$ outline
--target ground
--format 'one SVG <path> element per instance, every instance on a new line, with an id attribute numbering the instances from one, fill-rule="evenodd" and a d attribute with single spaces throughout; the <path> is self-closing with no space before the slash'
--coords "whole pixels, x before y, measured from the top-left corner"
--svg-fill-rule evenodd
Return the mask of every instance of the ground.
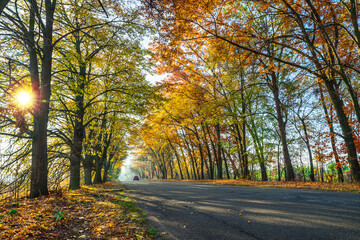
<path id="1" fill-rule="evenodd" d="M 134 200 L 127 196 L 123 191 L 123 186 L 118 182 L 110 182 L 108 183 L 95 185 L 72 191 L 63 191 L 53 192 L 48 196 L 33 199 L 25 198 L 15 200 L 9 199 L 0 201 L 0 239 L 115 239 L 152 239 L 153 235 L 146 229 L 146 219 L 144 215 L 137 206 Z"/>
<path id="2" fill-rule="evenodd" d="M 232 180 L 227 179 L 221 180 L 222 179 L 212 180 L 170 180 L 172 179 L 160 180 L 157 181 L 175 181 L 192 182 L 209 184 L 224 185 L 243 186 L 266 187 L 286 188 L 299 189 L 319 190 L 324 191 L 350 192 L 360 193 L 360 184 L 352 183 L 336 183 L 314 182 L 288 181 L 256 181 L 240 179 Z"/>
<path id="3" fill-rule="evenodd" d="M 141 212 L 134 199 L 130 198 L 127 194 L 123 192 L 124 186 L 118 182 L 109 182 L 104 184 L 93 185 L 90 187 L 84 187 L 78 190 L 70 191 L 65 190 L 53 192 L 48 196 L 45 196 L 35 199 L 24 198 L 16 199 L 11 198 L 0 201 L 0 239 L 154 239 L 157 232 L 156 228 L 149 228 L 147 224 L 145 214 Z M 278 182 L 269 182 L 238 180 L 199 180 L 195 183 L 220 184 L 265 187 L 272 187 L 314 189 L 331 191 L 360 192 L 360 184 L 343 184 L 339 183 L 333 184 L 328 183 Z"/>
<path id="4" fill-rule="evenodd" d="M 271 187 L 271 183 L 266 183 L 267 187 L 249 186 L 252 182 L 247 182 L 247 186 L 233 186 L 221 184 L 204 184 L 204 181 L 140 181 L 123 182 L 127 189 L 127 193 L 137 200 L 137 204 L 146 212 L 149 223 L 158 230 L 159 235 L 168 240 L 194 240 L 217 240 L 221 239 L 232 240 L 277 240 L 281 239 L 302 240 L 306 239 L 329 240 L 359 240 L 360 232 L 360 193 L 350 192 L 326 191 L 295 189 L 291 185 L 304 188 L 311 186 L 325 189 L 327 184 L 281 183 L 282 188 L 278 187 Z M 339 190 L 344 190 L 348 185 L 339 186 Z M 228 181 L 210 181 L 210 183 L 227 182 Z M 260 185 L 259 181 L 253 183 Z M 238 183 L 243 181 L 232 181 Z"/>

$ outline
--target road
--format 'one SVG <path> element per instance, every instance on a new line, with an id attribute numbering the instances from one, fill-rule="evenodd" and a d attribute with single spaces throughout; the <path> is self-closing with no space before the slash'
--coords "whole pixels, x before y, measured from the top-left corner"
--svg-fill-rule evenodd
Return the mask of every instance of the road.
<path id="1" fill-rule="evenodd" d="M 197 239 L 216 240 L 224 239 L 228 240 L 233 239 L 280 239 L 293 240 L 297 239 L 352 240 L 360 240 L 360 194 L 301 190 L 294 189 L 249 187 L 218 185 L 212 185 L 193 183 L 179 182 L 137 181 L 135 182 L 123 182 L 131 195 L 136 199 L 139 205 L 147 215 L 151 225 L 159 230 L 160 238 L 168 239 L 193 240 Z"/>

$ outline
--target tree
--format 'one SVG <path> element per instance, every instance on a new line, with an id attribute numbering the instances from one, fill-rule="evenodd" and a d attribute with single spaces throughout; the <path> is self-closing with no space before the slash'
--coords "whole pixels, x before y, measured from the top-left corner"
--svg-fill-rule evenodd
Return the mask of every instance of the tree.
<path id="1" fill-rule="evenodd" d="M 91 114 L 94 109 L 100 110 L 95 105 L 103 101 L 103 94 L 113 92 L 110 109 L 104 111 L 117 112 L 116 118 L 121 120 L 122 124 L 130 120 L 133 116 L 142 114 L 148 106 L 148 100 L 152 94 L 152 89 L 145 81 L 144 74 L 149 65 L 144 57 L 148 52 L 140 47 L 141 35 L 146 28 L 139 23 L 139 17 L 134 6 L 125 14 L 115 2 L 108 2 L 104 4 L 87 6 L 88 2 L 83 2 L 87 7 L 80 12 L 78 4 L 71 1 L 61 2 L 47 0 L 41 3 L 31 0 L 29 1 L 17 1 L 15 5 L 7 7 L 3 14 L 1 25 L 5 37 L 14 42 L 18 48 L 7 55 L 11 55 L 7 72 L 0 72 L 10 79 L 10 83 L 15 86 L 12 72 L 15 65 L 30 71 L 30 76 L 23 74 L 23 81 L 16 81 L 16 84 L 30 80 L 36 101 L 34 108 L 30 110 L 33 119 L 33 125 L 27 123 L 31 121 L 29 111 L 17 111 L 16 122 L 9 118 L 22 132 L 22 138 L 32 138 L 31 188 L 30 197 L 35 197 L 48 194 L 48 175 L 49 169 L 53 171 L 49 176 L 56 177 L 63 173 L 68 174 L 65 168 L 67 160 L 71 160 L 70 188 L 80 188 L 80 168 L 84 155 L 82 150 L 83 144 L 83 137 L 88 127 L 106 113 L 95 111 Z M 113 145 L 109 145 L 102 168 L 108 173 L 102 179 L 107 179 L 114 166 L 119 166 L 116 162 L 116 157 L 122 158 L 125 153 L 121 150 L 122 156 L 115 154 L 113 149 L 125 149 L 124 144 L 114 141 Z M 113 9 L 111 17 L 116 16 L 109 21 L 100 18 L 105 6 Z M 101 5 L 101 12 L 94 17 L 89 17 L 90 10 L 94 12 Z M 51 93 L 55 94 L 55 98 L 50 99 Z M 11 137 L 17 138 L 16 134 L 11 134 Z M 88 87 L 94 83 L 100 85 Z M 107 26 L 106 31 L 100 28 Z M 107 142 L 115 139 L 110 137 Z M 102 53 L 106 47 L 107 53 Z M 102 73 L 102 67 L 107 71 Z M 109 33 L 113 37 L 107 38 Z M 55 166 L 62 166 L 56 170 Z M 52 168 L 47 168 L 49 163 Z"/>
<path id="2" fill-rule="evenodd" d="M 0 3 L 0 15 L 1 15 L 4 9 L 10 1 L 11 0 L 2 0 Z"/>
<path id="3" fill-rule="evenodd" d="M 48 167 L 47 150 L 47 132 L 49 107 L 51 92 L 52 61 L 53 47 L 53 21 L 56 4 L 56 0 L 53 1 L 49 0 L 44 0 L 44 6 L 39 6 L 36 1 L 32 0 L 30 2 L 30 17 L 29 40 L 27 45 L 30 61 L 30 73 L 33 92 L 37 95 L 36 99 L 34 113 L 34 124 L 32 148 L 31 180 L 30 197 L 34 198 L 39 196 L 48 194 L 47 181 L 48 183 Z M 35 51 L 36 46 L 34 37 L 35 17 L 39 22 L 42 35 L 43 45 L 40 49 L 41 53 L 41 70 L 39 70 L 38 57 Z M 45 8 L 45 17 L 41 16 L 40 8 Z M 45 18 L 45 22 L 41 19 Z"/>
<path id="4" fill-rule="evenodd" d="M 339 7 L 342 3 L 319 2 L 314 4 L 310 1 L 306 1 L 300 4 L 284 0 L 271 2 L 265 1 L 257 1 L 252 4 L 235 1 L 225 3 L 221 1 L 202 2 L 183 1 L 179 2 L 171 0 L 167 1 L 152 1 L 146 5 L 150 16 L 157 21 L 160 36 L 157 51 L 167 57 L 172 54 L 184 54 L 181 42 L 196 41 L 203 38 L 211 42 L 225 42 L 233 47 L 233 52 L 237 53 L 239 49 L 252 53 L 273 63 L 284 64 L 290 69 L 297 69 L 297 71 L 304 71 L 315 79 L 322 81 L 325 86 L 336 111 L 346 144 L 348 156 L 348 160 L 352 170 L 352 176 L 356 182 L 360 181 L 360 172 L 352 126 L 350 126 L 348 116 L 343 110 L 344 103 L 339 90 L 339 85 L 336 79 L 337 75 L 346 86 L 354 108 L 358 106 L 357 94 L 353 84 L 357 81 L 350 76 L 352 71 L 356 72 L 357 67 L 347 63 L 354 57 L 351 53 L 354 49 L 350 47 L 351 51 L 347 51 L 351 45 L 346 31 L 342 28 L 335 12 L 340 12 L 344 10 Z M 274 26 L 267 27 L 275 34 L 266 34 L 254 31 L 254 22 L 260 18 L 256 16 L 276 16 L 276 22 L 280 24 L 281 31 L 274 31 Z M 283 54 L 278 55 L 268 51 L 269 47 L 265 46 L 271 46 L 277 49 L 283 49 Z M 290 172 L 289 179 L 293 179 L 289 165 L 289 160 L 286 156 L 287 167 Z M 343 35 L 346 41 L 338 41 Z M 168 53 L 163 52 L 165 48 L 169 48 Z M 212 14 L 216 8 L 216 14 Z M 285 156 L 287 151 L 283 149 Z M 356 115 L 357 110 L 353 110 Z"/>

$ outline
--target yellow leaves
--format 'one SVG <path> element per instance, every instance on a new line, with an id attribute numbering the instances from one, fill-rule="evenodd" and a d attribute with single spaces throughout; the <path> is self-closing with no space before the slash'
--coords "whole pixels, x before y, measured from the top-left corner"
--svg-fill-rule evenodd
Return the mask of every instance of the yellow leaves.
<path id="1" fill-rule="evenodd" d="M 45 230 L 48 231 L 50 231 L 52 229 L 48 227 L 43 224 L 41 224 L 40 227 Z"/>
<path id="2" fill-rule="evenodd" d="M 266 182 L 262 181 L 254 181 L 241 179 L 231 180 L 221 180 L 196 180 L 197 183 L 216 184 L 226 185 L 245 186 L 269 187 L 286 188 L 309 189 L 323 190 L 328 191 L 351 192 L 355 192 L 360 193 L 360 185 L 352 183 L 340 183 L 306 182 L 286 182 L 270 181 Z M 195 180 L 183 180 L 188 182 L 192 182 Z M 244 214 L 244 210 L 241 210 L 240 213 Z"/>
<path id="3" fill-rule="evenodd" d="M 137 227 L 137 222 L 135 217 L 131 223 L 127 223 L 127 215 L 123 208 L 119 208 L 109 200 L 116 200 L 126 197 L 115 192 L 106 192 L 106 189 L 119 189 L 119 184 L 103 184 L 102 187 L 98 186 L 91 188 L 93 190 L 84 189 L 68 192 L 64 192 L 62 196 L 55 196 L 41 197 L 37 199 L 21 199 L 17 204 L 10 204 L 7 202 L 0 202 L 0 239 L 36 239 L 42 236 L 46 236 L 51 239 L 73 239 L 82 235 L 90 237 L 93 239 L 100 238 L 105 232 L 110 236 L 122 236 L 121 239 L 136 239 L 135 235 L 144 236 L 145 232 L 139 226 L 139 230 L 134 231 Z M 22 214 L 14 214 L 10 216 L 7 212 L 14 207 Z M 54 215 L 63 216 L 55 220 Z M 129 231 L 128 226 L 132 226 L 133 230 Z M 120 225 L 122 230 L 118 230 Z M 128 197 L 127 201 L 131 201 Z M 95 213 L 93 209 L 97 209 Z M 122 219 L 119 223 L 118 219 Z"/>

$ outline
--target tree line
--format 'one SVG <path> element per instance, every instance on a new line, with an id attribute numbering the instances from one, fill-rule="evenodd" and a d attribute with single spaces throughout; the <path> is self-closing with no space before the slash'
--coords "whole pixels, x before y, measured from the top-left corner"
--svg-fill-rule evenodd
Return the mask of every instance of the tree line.
<path id="1" fill-rule="evenodd" d="M 297 170 L 302 168 L 305 180 L 315 181 L 319 162 L 322 170 L 336 171 L 338 182 L 349 181 L 360 182 L 359 156 L 360 151 L 359 62 L 360 37 L 358 4 L 356 0 L 342 1 L 323 0 L 319 1 L 306 0 L 298 1 L 286 0 L 264 1 L 213 0 L 209 1 L 143 0 L 143 7 L 146 18 L 158 29 L 152 45 L 153 60 L 157 62 L 157 72 L 167 76 L 159 85 L 163 89 L 159 94 L 163 99 L 162 103 L 149 113 L 139 133 L 138 156 L 133 168 L 146 178 L 183 178 L 194 179 L 251 178 L 254 169 L 258 169 L 264 182 L 268 180 L 269 168 L 276 169 L 279 174 L 283 171 L 287 181 L 295 181 Z"/>
<path id="2" fill-rule="evenodd" d="M 127 155 L 130 129 L 139 122 L 139 116 L 149 108 L 154 89 L 144 78 L 151 66 L 147 58 L 148 52 L 141 44 L 143 36 L 151 30 L 140 16 L 138 6 L 126 1 L 119 2 L 107 0 L 96 1 L 50 0 L 39 1 L 31 0 L 1 1 L 0 34 L 0 41 L 2 56 L 0 60 L 1 89 L 0 122 L 1 149 L 0 170 L 0 195 L 6 196 L 11 191 L 29 190 L 29 197 L 36 197 L 49 194 L 49 187 L 58 187 L 67 182 L 70 189 L 78 189 L 83 184 L 101 183 L 111 178 L 117 178 L 123 160 Z M 30 89 L 33 97 L 31 106 L 25 108 L 16 103 L 18 89 Z"/>

